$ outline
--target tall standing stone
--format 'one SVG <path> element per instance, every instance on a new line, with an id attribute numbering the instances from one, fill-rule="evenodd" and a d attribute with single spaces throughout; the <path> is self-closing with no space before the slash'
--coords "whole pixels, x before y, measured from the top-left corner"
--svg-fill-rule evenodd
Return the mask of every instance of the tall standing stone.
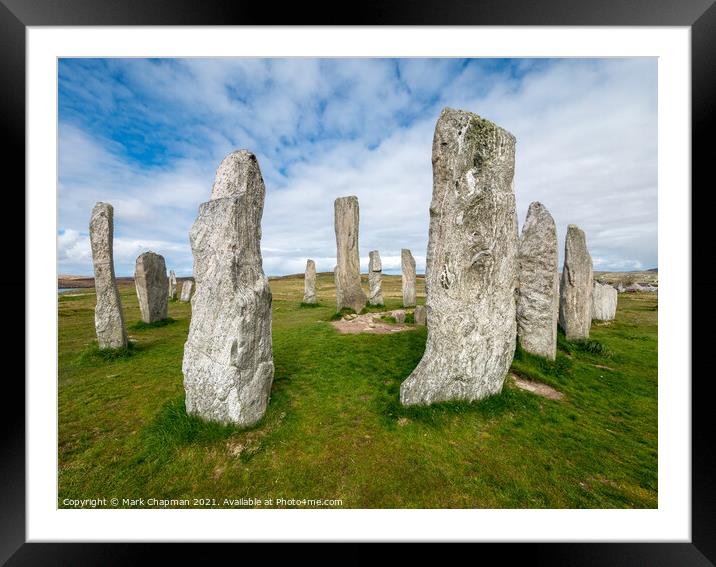
<path id="1" fill-rule="evenodd" d="M 314 260 L 308 258 L 306 265 L 304 280 L 304 294 L 303 303 L 309 304 L 313 304 L 317 303 L 316 290 L 315 291 L 316 279 L 316 269 Z"/>
<path id="2" fill-rule="evenodd" d="M 192 314 L 188 337 L 184 350 L 183 369 L 187 412 L 211 421 L 249 426 L 255 423 L 265 414 L 274 373 L 271 328 L 271 309 L 272 297 L 267 278 L 263 272 L 260 246 L 265 187 L 256 157 L 246 150 L 233 152 L 224 158 L 217 171 L 210 200 L 200 206 L 198 217 L 190 231 L 190 240 L 194 261 L 194 276 L 196 288 L 192 302 Z"/>
<path id="3" fill-rule="evenodd" d="M 537 201 L 530 204 L 520 240 L 518 261 L 519 265 L 519 291 L 517 305 L 517 334 L 521 347 L 528 352 L 554 360 L 556 355 L 559 308 L 558 243 L 555 222 L 546 207 Z"/>
<path id="4" fill-rule="evenodd" d="M 409 249 L 401 249 L 402 286 L 403 300 L 403 305 L 406 307 L 411 307 L 416 305 L 416 263 Z"/>
<path id="5" fill-rule="evenodd" d="M 596 320 L 607 321 L 615 319 L 618 299 L 618 293 L 617 289 L 610 285 L 600 283 L 595 281 L 593 286 L 592 305 L 592 320 Z"/>
<path id="6" fill-rule="evenodd" d="M 177 283 L 175 274 L 174 270 L 170 270 L 169 274 L 168 283 L 169 281 L 168 288 L 168 295 L 169 299 L 175 300 L 177 297 Z"/>
<path id="7" fill-rule="evenodd" d="M 193 280 L 185 280 L 182 284 L 179 300 L 182 302 L 190 302 L 193 289 Z"/>
<path id="8" fill-rule="evenodd" d="M 146 323 L 152 323 L 167 318 L 168 299 L 167 294 L 168 284 L 165 261 L 162 255 L 150 251 L 142 254 L 136 260 L 134 279 L 142 320 Z"/>
<path id="9" fill-rule="evenodd" d="M 575 225 L 571 224 L 568 229 L 565 241 L 565 251 L 560 290 L 559 324 L 563 329 L 568 340 L 576 340 L 588 338 L 591 324 L 591 317 L 593 282 L 592 261 L 587 246 L 585 233 Z"/>
<path id="10" fill-rule="evenodd" d="M 382 293 L 382 263 L 378 249 L 369 252 L 369 265 L 368 272 L 369 296 L 368 296 L 370 305 L 375 306 L 380 306 L 384 305 L 384 299 Z"/>
<path id="11" fill-rule="evenodd" d="M 367 301 L 366 295 L 361 287 L 360 272 L 360 264 L 358 244 L 359 224 L 359 209 L 357 197 L 353 196 L 336 198 L 334 205 L 335 221 L 335 230 L 337 250 L 337 265 L 335 270 L 337 311 L 347 307 L 359 313 L 364 307 Z"/>
<path id="12" fill-rule="evenodd" d="M 417 325 L 425 326 L 427 322 L 427 316 L 426 307 L 423 305 L 417 305 L 414 310 L 414 323 Z"/>
<path id="13" fill-rule="evenodd" d="M 92 211 L 89 229 L 95 281 L 96 297 L 95 320 L 95 327 L 99 348 L 121 348 L 127 346 L 127 337 L 124 321 L 121 300 L 116 284 L 113 260 L 113 206 L 108 203 L 98 202 Z"/>
<path id="14" fill-rule="evenodd" d="M 402 404 L 426 404 L 448 400 L 476 400 L 498 393 L 501 389 L 513 357 L 516 338 L 516 302 L 518 234 L 513 187 L 515 139 L 510 133 L 473 113 L 444 108 L 436 125 L 432 149 L 433 182 L 426 270 L 427 342 L 423 357 L 413 372 L 401 385 L 400 396 Z"/>

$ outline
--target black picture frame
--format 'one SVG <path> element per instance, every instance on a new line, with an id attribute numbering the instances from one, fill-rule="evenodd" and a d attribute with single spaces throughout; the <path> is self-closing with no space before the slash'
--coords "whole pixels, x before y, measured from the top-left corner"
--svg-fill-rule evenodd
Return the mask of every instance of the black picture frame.
<path id="1" fill-rule="evenodd" d="M 280 10 L 268 3 L 233 3 L 216 0 L 63 0 L 0 0 L 0 118 L 7 148 L 0 154 L 6 179 L 14 187 L 25 187 L 25 39 L 27 26 L 108 25 L 345 25 L 443 25 L 688 26 L 692 31 L 692 186 L 707 191 L 713 183 L 706 166 L 712 154 L 716 92 L 716 7 L 713 0 L 598 0 L 577 3 L 569 0 L 490 0 L 468 3 L 464 0 L 446 0 L 426 2 L 368 0 L 354 10 L 339 11 L 339 5 L 325 2 L 282 4 Z M 499 556 L 501 565 L 517 559 L 539 565 L 670 565 L 712 565 L 716 560 L 716 449 L 712 434 L 710 378 L 709 374 L 677 377 L 692 383 L 692 543 L 638 543 L 480 544 L 479 554 Z M 53 544 L 25 543 L 25 413 L 23 404 L 5 404 L 3 408 L 0 451 L 0 561 L 10 565 L 130 565 L 156 554 L 167 564 L 174 553 L 185 562 L 209 563 L 226 551 L 226 546 L 201 546 L 201 550 L 184 545 L 120 544 Z M 320 555 L 333 562 L 340 556 L 340 563 L 364 563 L 377 552 L 371 545 L 352 544 L 330 553 L 321 550 Z M 24 399 L 25 390 L 16 373 L 5 374 L 3 397 L 10 400 Z M 13 282 L 0 281 L 1 296 L 26 299 L 24 278 L 15 278 Z M 281 546 L 270 553 L 272 561 L 293 557 L 298 553 L 317 558 L 314 552 Z M 23 192 L 5 190 L 4 197 L 17 199 L 15 211 L 25 210 Z M 24 274 L 25 257 L 13 259 L 15 272 Z M 20 322 L 22 303 L 14 300 L 15 320 Z M 16 343 L 19 333 L 16 325 L 11 331 Z"/>

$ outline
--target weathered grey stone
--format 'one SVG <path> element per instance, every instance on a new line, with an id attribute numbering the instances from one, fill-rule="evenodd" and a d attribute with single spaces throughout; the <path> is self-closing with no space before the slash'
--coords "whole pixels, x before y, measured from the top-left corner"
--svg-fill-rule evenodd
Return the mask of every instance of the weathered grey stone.
<path id="1" fill-rule="evenodd" d="M 426 326 L 427 322 L 427 313 L 426 309 L 424 305 L 416 305 L 414 312 L 414 321 L 416 325 Z"/>
<path id="2" fill-rule="evenodd" d="M 600 283 L 595 281 L 592 296 L 592 320 L 600 320 L 605 321 L 612 320 L 616 317 L 616 313 L 618 298 L 618 293 L 616 289 L 610 285 Z"/>
<path id="3" fill-rule="evenodd" d="M 170 270 L 169 274 L 168 283 L 169 281 L 168 290 L 168 298 L 175 300 L 177 297 L 177 283 L 175 274 L 174 270 Z"/>
<path id="4" fill-rule="evenodd" d="M 565 242 L 565 251 L 564 264 L 560 286 L 559 324 L 563 329 L 568 340 L 576 340 L 588 338 L 591 324 L 591 316 L 593 281 L 592 261 L 587 247 L 585 233 L 574 224 L 568 226 Z"/>
<path id="5" fill-rule="evenodd" d="M 384 299 L 382 293 L 382 264 L 379 252 L 378 250 L 369 251 L 369 265 L 368 272 L 369 294 L 369 303 L 373 306 L 380 306 L 384 305 Z"/>
<path id="6" fill-rule="evenodd" d="M 315 291 L 316 281 L 316 269 L 314 260 L 308 258 L 306 265 L 304 280 L 304 294 L 303 303 L 309 304 L 313 304 L 317 303 L 316 290 Z"/>
<path id="7" fill-rule="evenodd" d="M 179 300 L 183 302 L 189 302 L 191 299 L 193 288 L 193 280 L 185 280 L 182 284 Z"/>
<path id="8" fill-rule="evenodd" d="M 242 150 L 229 154 L 218 168 L 210 200 L 200 206 L 198 217 L 190 231 L 190 241 L 194 258 L 194 275 L 196 290 L 192 299 L 192 314 L 188 337 L 184 350 L 183 369 L 187 412 L 211 421 L 247 426 L 255 423 L 265 414 L 274 373 L 271 328 L 271 293 L 268 280 L 263 271 L 260 244 L 265 188 L 257 160 L 253 154 Z"/>
<path id="9" fill-rule="evenodd" d="M 127 336 L 124 321 L 121 301 L 116 284 L 113 260 L 113 206 L 108 203 L 98 202 L 92 211 L 89 229 L 95 281 L 96 296 L 95 325 L 98 344 L 99 348 L 121 348 L 127 346 Z"/>
<path id="10" fill-rule="evenodd" d="M 430 209 L 430 225 L 426 269 L 427 342 L 424 356 L 413 372 L 401 385 L 400 397 L 402 404 L 426 404 L 447 400 L 476 400 L 498 393 L 501 389 L 513 357 L 516 339 L 516 303 L 518 231 L 513 188 L 515 139 L 510 133 L 473 113 L 445 108 L 442 112 L 436 126 L 433 142 L 433 191 Z"/>
<path id="11" fill-rule="evenodd" d="M 405 323 L 406 313 L 404 310 L 396 310 L 391 312 L 391 316 L 395 319 L 396 323 Z"/>
<path id="12" fill-rule="evenodd" d="M 358 245 L 359 221 L 359 209 L 357 197 L 353 196 L 336 198 L 334 205 L 335 219 L 335 230 L 337 250 L 337 265 L 335 271 L 337 312 L 346 307 L 352 309 L 356 312 L 360 312 L 365 306 L 367 298 L 361 287 L 360 274 L 360 265 Z"/>
<path id="13" fill-rule="evenodd" d="M 136 261 L 134 279 L 142 320 L 146 323 L 150 323 L 168 318 L 167 317 L 168 298 L 167 294 L 168 284 L 165 261 L 162 255 L 149 251 L 140 255 Z"/>
<path id="14" fill-rule="evenodd" d="M 558 246 L 555 222 L 546 207 L 537 201 L 530 204 L 521 235 L 518 258 L 519 270 L 519 290 L 517 302 L 517 334 L 521 347 L 528 352 L 554 360 L 556 355 L 559 306 Z"/>
<path id="15" fill-rule="evenodd" d="M 411 307 L 416 305 L 416 263 L 409 249 L 401 249 L 402 286 L 403 300 L 403 305 L 406 307 Z"/>

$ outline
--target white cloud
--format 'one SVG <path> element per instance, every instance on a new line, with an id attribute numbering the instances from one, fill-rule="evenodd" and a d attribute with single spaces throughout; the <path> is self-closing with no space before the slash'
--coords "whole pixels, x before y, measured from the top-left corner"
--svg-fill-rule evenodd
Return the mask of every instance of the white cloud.
<path id="1" fill-rule="evenodd" d="M 91 251 L 88 237 L 82 237 L 76 230 L 68 229 L 58 235 L 57 239 L 58 259 L 61 264 L 73 263 L 75 264 L 79 263 L 84 264 L 91 260 Z"/>
<path id="2" fill-rule="evenodd" d="M 157 121 L 188 121 L 175 127 L 186 133 L 172 141 L 172 152 L 185 157 L 165 159 L 160 167 L 128 159 L 122 144 L 67 122 L 60 123 L 60 234 L 58 238 L 60 272 L 92 273 L 86 234 L 91 208 L 97 200 L 115 204 L 115 258 L 118 275 L 132 274 L 135 256 L 148 247 L 164 255 L 179 275 L 189 275 L 193 264 L 187 236 L 200 204 L 208 198 L 215 169 L 223 156 L 235 147 L 247 147 L 257 154 L 267 187 L 262 244 L 265 271 L 273 275 L 302 272 L 308 256 L 316 260 L 318 271 L 331 271 L 336 261 L 332 203 L 338 196 L 357 195 L 360 203 L 360 246 L 363 270 L 367 267 L 367 251 L 378 248 L 386 271 L 399 272 L 400 248 L 411 248 L 421 272 L 424 268 L 432 185 L 431 150 L 434 125 L 443 105 L 474 111 L 511 131 L 518 138 L 515 185 L 520 225 L 532 200 L 540 200 L 553 212 L 562 242 L 567 224 L 575 223 L 585 230 L 596 268 L 622 269 L 657 266 L 656 185 L 656 62 L 652 60 L 575 60 L 519 65 L 520 79 L 505 70 L 491 73 L 479 65 L 425 60 L 401 61 L 397 67 L 387 60 L 196 60 L 163 65 L 138 60 L 125 68 L 130 87 L 123 86 L 122 96 L 150 97 L 136 112 L 158 113 Z M 104 106 L 112 104 L 105 84 L 97 89 L 107 97 Z"/>

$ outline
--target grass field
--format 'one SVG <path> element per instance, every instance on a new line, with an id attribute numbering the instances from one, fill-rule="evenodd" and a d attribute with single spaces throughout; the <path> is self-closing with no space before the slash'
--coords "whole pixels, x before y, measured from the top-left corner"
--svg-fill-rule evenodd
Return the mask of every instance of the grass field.
<path id="1" fill-rule="evenodd" d="M 657 294 L 621 294 L 616 322 L 594 323 L 589 343 L 567 343 L 562 335 L 556 362 L 548 362 L 517 351 L 512 371 L 518 376 L 546 383 L 566 395 L 558 402 L 516 388 L 508 381 L 501 395 L 479 402 L 404 408 L 398 402 L 399 386 L 421 358 L 426 338 L 426 328 L 385 335 L 339 335 L 328 322 L 335 310 L 332 275 L 318 275 L 319 308 L 302 308 L 303 280 L 298 278 L 272 279 L 275 376 L 268 412 L 260 423 L 247 430 L 204 423 L 185 414 L 181 364 L 190 315 L 190 304 L 170 302 L 170 323 L 159 326 L 138 325 L 139 311 L 134 288 L 119 286 L 133 348 L 112 358 L 94 348 L 93 295 L 59 297 L 59 439 L 59 507 L 65 499 L 118 498 L 123 507 L 146 507 L 147 499 L 186 499 L 189 506 L 237 507 L 239 498 L 274 499 L 273 506 L 286 507 L 304 499 L 337 499 L 331 505 L 354 508 L 657 508 Z M 387 308 L 400 308 L 400 276 L 383 276 Z"/>

